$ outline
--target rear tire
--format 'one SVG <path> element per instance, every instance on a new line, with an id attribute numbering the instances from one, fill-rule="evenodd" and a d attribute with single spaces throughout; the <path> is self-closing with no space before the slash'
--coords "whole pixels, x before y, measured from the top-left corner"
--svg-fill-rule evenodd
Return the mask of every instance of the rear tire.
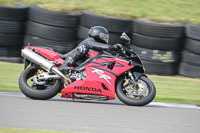
<path id="1" fill-rule="evenodd" d="M 38 87 L 33 87 L 29 86 L 28 82 L 28 78 L 29 79 L 34 76 L 39 69 L 41 69 L 40 67 L 36 66 L 31 66 L 21 73 L 19 80 L 19 87 L 24 94 L 25 95 L 30 98 L 32 99 L 41 100 L 46 100 L 51 98 L 55 96 L 56 96 L 56 95 L 60 90 L 61 85 L 61 81 L 59 80 L 55 80 L 51 82 L 55 83 L 49 88 L 44 88 L 43 90 L 43 86 L 40 86 L 39 90 Z"/>
<path id="2" fill-rule="evenodd" d="M 154 98 L 156 94 L 156 89 L 154 85 L 151 80 L 144 76 L 137 80 L 141 80 L 141 81 L 146 84 L 148 91 L 148 92 L 147 96 L 143 97 L 139 99 L 135 99 L 128 97 L 126 93 L 129 93 L 123 90 L 124 78 L 125 77 L 121 77 L 118 81 L 116 87 L 116 93 L 119 99 L 124 103 L 128 105 L 135 106 L 142 106 L 146 105 L 151 102 Z"/>

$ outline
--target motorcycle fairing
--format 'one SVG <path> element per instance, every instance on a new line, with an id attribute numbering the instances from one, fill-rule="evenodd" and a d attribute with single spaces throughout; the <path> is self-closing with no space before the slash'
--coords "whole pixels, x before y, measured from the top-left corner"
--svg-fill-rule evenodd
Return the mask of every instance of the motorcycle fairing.
<path id="1" fill-rule="evenodd" d="M 62 63 L 63 65 L 64 61 L 57 53 L 50 49 L 38 47 L 30 46 L 32 47 L 28 46 L 25 46 L 25 48 L 33 49 L 46 58 L 56 62 L 61 65 Z M 98 52 L 88 52 L 87 56 L 91 58 L 92 57 L 94 57 L 98 55 Z"/>
<path id="2" fill-rule="evenodd" d="M 118 76 L 130 69 L 134 67 L 133 66 L 129 66 L 127 61 L 117 58 L 111 58 L 101 57 L 103 58 L 99 58 L 90 63 L 85 66 L 86 75 L 86 79 L 84 80 L 79 80 L 75 81 L 63 89 L 62 88 L 61 94 L 62 92 L 62 97 L 71 98 L 73 97 L 73 93 L 77 93 L 90 94 L 101 95 L 106 96 L 109 98 L 106 100 L 110 100 L 115 99 L 115 83 Z M 110 62 L 114 63 L 114 65 L 112 69 L 108 67 Z"/>
<path id="3" fill-rule="evenodd" d="M 94 57 L 98 55 L 100 53 L 96 52 L 88 52 L 87 55 L 89 57 Z"/>
<path id="4" fill-rule="evenodd" d="M 55 63 L 60 65 L 64 63 L 64 60 L 61 58 L 60 57 L 57 53 L 50 49 L 43 48 L 37 47 L 30 46 L 32 47 L 26 46 L 25 48 L 33 49 L 37 52 L 42 56 L 45 58 L 46 58 L 55 62 Z"/>
<path id="5" fill-rule="evenodd" d="M 75 81 L 63 89 L 62 88 L 61 94 L 62 92 L 62 97 L 68 98 L 72 98 L 74 93 L 92 94 L 99 95 L 107 96 L 109 98 L 106 100 L 110 100 L 115 99 L 115 84 L 117 77 L 118 77 L 125 72 L 130 69 L 133 68 L 133 65 L 128 65 L 129 62 L 127 60 L 119 58 L 114 56 L 110 56 L 110 57 L 106 55 L 105 57 L 103 56 L 92 53 L 90 53 L 90 54 L 92 58 L 90 59 L 95 59 L 91 62 L 87 62 L 89 63 L 84 67 L 86 72 L 86 79 L 84 80 L 79 80 Z M 50 49 L 48 49 L 37 47 L 28 47 L 28 46 L 24 48 L 34 49 L 39 55 L 43 56 L 43 57 L 58 63 L 57 66 L 61 65 L 64 61 L 57 53 Z M 108 67 L 110 62 L 111 63 L 115 64 L 112 68 Z"/>

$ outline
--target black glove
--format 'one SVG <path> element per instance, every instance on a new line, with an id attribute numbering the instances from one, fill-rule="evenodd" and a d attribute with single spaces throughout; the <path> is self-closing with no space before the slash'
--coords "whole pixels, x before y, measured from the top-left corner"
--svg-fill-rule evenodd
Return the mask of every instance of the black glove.
<path id="1" fill-rule="evenodd" d="M 118 51 L 121 47 L 122 49 L 122 45 L 120 44 L 116 44 L 114 45 L 110 45 L 109 49 L 111 50 Z"/>

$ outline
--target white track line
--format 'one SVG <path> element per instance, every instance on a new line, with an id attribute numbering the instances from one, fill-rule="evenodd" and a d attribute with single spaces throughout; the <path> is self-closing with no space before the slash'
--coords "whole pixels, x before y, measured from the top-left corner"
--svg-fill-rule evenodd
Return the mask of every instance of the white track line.
<path id="1" fill-rule="evenodd" d="M 146 106 L 152 106 L 165 107 L 169 107 L 184 108 L 196 109 L 200 109 L 200 107 L 198 107 L 198 106 L 194 104 L 180 103 L 169 103 L 155 102 L 152 102 Z M 99 101 L 91 100 L 90 101 L 86 100 L 73 100 L 75 101 L 90 102 L 103 103 L 118 104 L 123 104 L 120 100 L 116 99 L 116 100 L 103 101 Z M 22 97 L 26 97 L 20 92 L 5 92 L 0 91 L 0 97 L 1 95 L 8 96 Z M 51 99 L 54 100 L 59 100 L 74 101 L 71 99 L 62 98 L 58 96 L 57 96 Z"/>

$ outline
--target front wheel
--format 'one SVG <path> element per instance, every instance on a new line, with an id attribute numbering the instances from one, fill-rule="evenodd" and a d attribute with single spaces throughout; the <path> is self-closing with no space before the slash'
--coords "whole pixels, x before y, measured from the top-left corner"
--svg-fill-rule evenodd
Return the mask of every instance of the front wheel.
<path id="1" fill-rule="evenodd" d="M 128 79 L 124 76 L 118 80 L 116 87 L 116 93 L 119 99 L 124 103 L 128 105 L 135 106 L 143 106 L 151 102 L 154 98 L 156 94 L 156 89 L 154 85 L 151 80 L 144 76 L 141 76 L 141 78 L 139 78 L 136 84 L 132 84 L 134 83 L 130 82 L 130 79 Z"/>

